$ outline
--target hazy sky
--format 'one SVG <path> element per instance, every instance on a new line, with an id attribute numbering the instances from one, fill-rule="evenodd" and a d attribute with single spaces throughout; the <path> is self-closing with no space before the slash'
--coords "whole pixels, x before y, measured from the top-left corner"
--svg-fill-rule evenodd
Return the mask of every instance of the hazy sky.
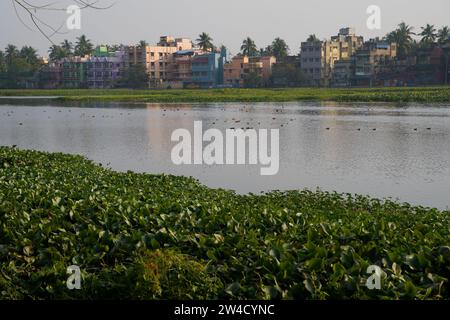
<path id="1" fill-rule="evenodd" d="M 347 26 L 355 27 L 358 34 L 368 37 L 383 36 L 403 20 L 415 27 L 415 31 L 420 31 L 420 26 L 430 23 L 439 27 L 450 24 L 450 0 L 323 0 L 319 1 L 285 0 L 230 0 L 226 1 L 210 0 L 111 0 L 99 0 L 98 5 L 106 6 L 114 2 L 114 7 L 107 10 L 99 10 L 87 9 L 82 11 L 82 23 L 81 30 L 70 31 L 66 34 L 53 36 L 54 42 L 58 43 L 66 38 L 73 42 L 77 36 L 85 33 L 95 44 L 106 43 L 135 44 L 141 39 L 151 43 L 156 43 L 160 35 L 171 35 L 196 39 L 198 34 L 204 31 L 210 34 L 216 45 L 225 44 L 232 54 L 236 54 L 243 39 L 248 36 L 254 39 L 259 47 L 266 47 L 276 36 L 285 39 L 291 49 L 291 54 L 296 54 L 301 43 L 310 34 L 314 33 L 320 38 L 327 38 L 338 33 L 339 28 Z M 41 54 L 47 55 L 47 50 L 50 44 L 39 32 L 28 30 L 17 18 L 11 0 L 0 0 L 0 48 L 4 48 L 9 42 L 18 46 L 30 45 L 38 49 Z M 369 5 L 377 5 L 381 8 L 382 26 L 381 30 L 368 30 L 366 26 L 367 15 L 366 10 Z M 58 26 L 65 22 L 68 16 L 65 11 L 41 12 L 42 20 L 54 26 Z M 28 0 L 29 3 L 40 4 L 57 3 L 53 6 L 65 7 L 74 1 L 40 0 Z M 22 12 L 23 21 L 31 26 L 30 18 Z"/>

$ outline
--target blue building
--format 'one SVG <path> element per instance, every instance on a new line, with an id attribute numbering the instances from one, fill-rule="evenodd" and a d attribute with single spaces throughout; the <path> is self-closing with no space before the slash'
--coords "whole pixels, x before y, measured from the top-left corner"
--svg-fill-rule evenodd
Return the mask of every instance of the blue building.
<path id="1" fill-rule="evenodd" d="M 226 51 L 224 48 L 220 53 L 214 52 L 197 55 L 192 58 L 192 83 L 197 86 L 204 88 L 216 87 L 224 84 L 224 65 L 226 57 Z"/>

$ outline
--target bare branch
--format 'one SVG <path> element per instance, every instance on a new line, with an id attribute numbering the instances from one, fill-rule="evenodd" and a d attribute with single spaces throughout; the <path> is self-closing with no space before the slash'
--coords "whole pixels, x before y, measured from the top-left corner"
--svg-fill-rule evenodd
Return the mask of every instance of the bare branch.
<path id="1" fill-rule="evenodd" d="M 54 44 L 51 38 L 56 34 L 65 34 L 68 32 L 60 32 L 64 25 L 64 21 L 58 28 L 52 26 L 41 19 L 38 14 L 39 11 L 66 11 L 66 8 L 58 7 L 56 6 L 56 2 L 46 3 L 48 4 L 38 5 L 34 4 L 29 0 L 11 0 L 16 14 L 19 20 L 27 29 L 32 30 L 24 21 L 20 15 L 18 8 L 22 9 L 29 16 L 32 23 L 37 30 L 48 40 L 53 44 Z M 74 3 L 79 6 L 80 10 L 86 9 L 105 10 L 111 8 L 115 3 L 105 7 L 98 6 L 99 1 L 73 0 Z M 48 31 L 44 30 L 47 29 Z"/>

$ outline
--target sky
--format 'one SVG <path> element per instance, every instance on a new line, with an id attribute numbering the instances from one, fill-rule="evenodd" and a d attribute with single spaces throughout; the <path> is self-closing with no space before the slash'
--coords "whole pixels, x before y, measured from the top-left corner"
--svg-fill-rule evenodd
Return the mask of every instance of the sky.
<path id="1" fill-rule="evenodd" d="M 75 42 L 76 37 L 85 34 L 95 44 L 134 44 L 144 39 L 151 44 L 156 43 L 161 35 L 171 35 L 196 39 L 201 32 L 207 32 L 213 39 L 216 46 L 224 44 L 232 55 L 238 53 L 243 39 L 249 36 L 255 41 L 258 47 L 265 47 L 277 37 L 283 38 L 289 46 L 291 54 L 297 54 L 301 43 L 311 34 L 316 34 L 321 40 L 336 35 L 341 27 L 355 27 L 358 35 L 363 35 L 366 39 L 384 35 L 395 28 L 402 20 L 413 26 L 417 33 L 427 22 L 439 28 L 443 25 L 450 25 L 450 0 L 323 0 L 319 1 L 287 0 L 229 0 L 225 1 L 213 0 L 98 0 L 97 6 L 107 7 L 112 4 L 111 8 L 103 10 L 85 9 L 81 11 L 81 30 L 72 30 L 62 29 L 63 34 L 57 34 L 52 37 L 52 42 L 59 43 L 66 39 Z M 38 32 L 25 12 L 18 7 L 18 14 L 31 31 L 18 19 L 11 0 L 0 0 L 0 50 L 10 43 L 20 47 L 27 44 L 34 47 L 45 57 L 51 43 Z M 69 16 L 65 11 L 52 11 L 46 10 L 37 12 L 42 21 L 56 28 L 64 24 Z M 370 5 L 378 5 L 381 10 L 381 30 L 368 30 L 366 23 L 369 16 L 366 11 Z M 52 7 L 65 8 L 76 1 L 66 0 L 28 0 L 28 3 L 40 5 L 54 3 Z"/>

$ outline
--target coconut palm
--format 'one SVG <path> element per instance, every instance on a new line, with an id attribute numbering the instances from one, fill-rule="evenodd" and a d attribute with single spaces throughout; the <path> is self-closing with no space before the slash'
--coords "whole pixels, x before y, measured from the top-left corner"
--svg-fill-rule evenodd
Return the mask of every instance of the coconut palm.
<path id="1" fill-rule="evenodd" d="M 206 33 L 204 32 L 200 34 L 198 39 L 196 39 L 197 44 L 199 48 L 203 51 L 210 51 L 214 49 L 214 46 L 212 42 L 214 40 Z"/>
<path id="2" fill-rule="evenodd" d="M 22 47 L 19 53 L 19 57 L 23 59 L 28 63 L 33 66 L 35 66 L 38 64 L 39 60 L 36 49 L 35 49 L 30 46 L 25 46 L 23 47 Z"/>
<path id="3" fill-rule="evenodd" d="M 397 44 L 397 49 L 399 57 L 405 57 L 410 50 L 413 42 L 412 35 L 414 35 L 413 28 L 402 21 L 398 26 L 398 28 L 386 35 L 385 39 L 390 42 Z"/>
<path id="4" fill-rule="evenodd" d="M 5 56 L 4 52 L 0 50 L 0 73 L 4 72 L 6 69 L 6 63 Z"/>
<path id="5" fill-rule="evenodd" d="M 448 41 L 449 35 L 450 35 L 450 31 L 448 26 L 444 26 L 439 30 L 438 31 L 437 35 L 438 41 L 441 45 L 442 44 Z"/>
<path id="6" fill-rule="evenodd" d="M 435 42 L 436 38 L 436 30 L 434 26 L 434 25 L 427 24 L 425 27 L 421 27 L 422 31 L 419 35 L 422 36 L 421 42 L 427 44 L 431 44 Z"/>
<path id="7" fill-rule="evenodd" d="M 73 45 L 70 41 L 66 40 L 65 40 L 60 44 L 62 45 L 60 45 L 63 50 L 68 54 L 66 55 L 71 55 L 72 53 Z"/>
<path id="8" fill-rule="evenodd" d="M 316 42 L 320 41 L 316 36 L 315 34 L 311 34 L 311 36 L 310 34 L 306 41 L 309 42 Z"/>
<path id="9" fill-rule="evenodd" d="M 49 53 L 49 59 L 52 61 L 56 61 L 64 58 L 68 56 L 67 51 L 65 50 L 60 46 L 56 45 L 52 45 L 49 49 L 48 51 Z"/>
<path id="10" fill-rule="evenodd" d="M 74 54 L 77 56 L 84 56 L 90 54 L 93 50 L 93 45 L 89 39 L 84 35 L 81 35 L 83 36 L 77 38 L 77 42 L 76 42 Z"/>
<path id="11" fill-rule="evenodd" d="M 258 54 L 258 50 L 256 45 L 254 41 L 249 37 L 247 37 L 243 42 L 240 49 L 243 55 L 251 56 L 255 56 Z"/>
<path id="12" fill-rule="evenodd" d="M 19 52 L 16 46 L 13 45 L 9 43 L 5 49 L 5 58 L 6 64 L 10 65 L 14 60 L 16 58 L 19 56 Z"/>
<path id="13" fill-rule="evenodd" d="M 273 55 L 278 59 L 276 60 L 281 60 L 288 55 L 289 49 L 289 48 L 285 41 L 282 39 L 278 37 L 276 38 L 275 38 L 270 47 L 271 47 L 271 51 Z"/>

